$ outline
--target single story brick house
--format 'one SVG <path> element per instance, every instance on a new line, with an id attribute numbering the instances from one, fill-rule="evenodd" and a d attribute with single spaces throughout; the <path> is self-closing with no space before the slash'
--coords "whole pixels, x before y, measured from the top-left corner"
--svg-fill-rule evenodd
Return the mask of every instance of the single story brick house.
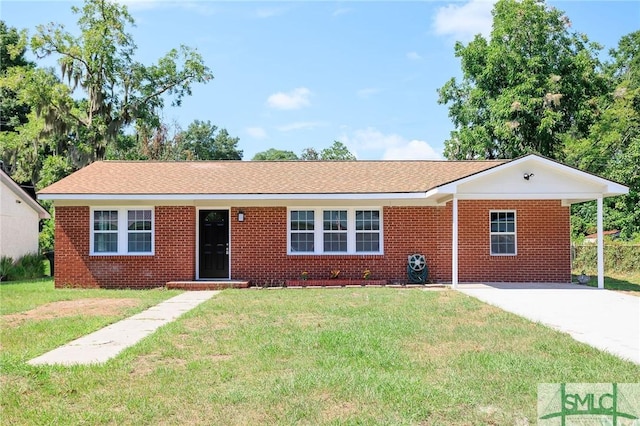
<path id="1" fill-rule="evenodd" d="M 57 287 L 147 288 L 165 285 L 168 281 L 242 280 L 257 284 L 297 278 L 306 270 L 310 278 L 328 278 L 331 270 L 340 270 L 342 278 L 359 279 L 366 268 L 374 279 L 406 283 L 408 255 L 419 253 L 426 257 L 431 282 L 571 282 L 570 237 L 570 204 L 598 199 L 600 232 L 602 224 L 602 198 L 629 192 L 625 186 L 533 154 L 509 161 L 427 161 L 255 162 L 233 161 L 201 162 L 96 162 L 38 192 L 41 199 L 53 200 L 56 209 L 55 280 Z"/>

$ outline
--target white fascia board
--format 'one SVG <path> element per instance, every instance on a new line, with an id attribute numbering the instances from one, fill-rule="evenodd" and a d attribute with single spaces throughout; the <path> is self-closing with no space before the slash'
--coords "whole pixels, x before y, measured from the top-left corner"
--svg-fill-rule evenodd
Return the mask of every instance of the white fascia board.
<path id="1" fill-rule="evenodd" d="M 39 219 L 49 219 L 50 217 L 49 213 L 35 200 L 24 191 L 16 182 L 3 172 L 0 172 L 0 177 L 2 182 L 18 197 L 23 201 L 29 205 L 38 215 Z"/>
<path id="2" fill-rule="evenodd" d="M 132 200 L 145 201 L 176 201 L 225 200 L 235 201 L 250 200 L 352 200 L 356 199 L 361 200 L 376 200 L 391 199 L 395 200 L 412 199 L 425 199 L 425 192 L 417 192 L 415 193 L 346 193 L 339 194 L 335 193 L 317 194 L 39 194 L 38 197 L 43 200 L 74 201 L 128 201 Z"/>
<path id="3" fill-rule="evenodd" d="M 592 193 L 514 193 L 508 193 L 500 194 L 488 193 L 480 194 L 476 193 L 472 194 L 468 194 L 460 193 L 456 194 L 456 198 L 460 200 L 570 200 L 579 198 L 582 200 L 593 200 L 602 196 L 602 193 Z"/>

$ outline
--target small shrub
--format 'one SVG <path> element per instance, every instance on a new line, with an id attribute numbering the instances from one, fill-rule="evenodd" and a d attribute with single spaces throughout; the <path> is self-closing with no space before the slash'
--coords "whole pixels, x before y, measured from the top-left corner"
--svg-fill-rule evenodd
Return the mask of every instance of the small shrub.
<path id="1" fill-rule="evenodd" d="M 35 253 L 31 253 L 23 256 L 14 262 L 12 258 L 4 256 L 0 259 L 0 277 L 2 281 L 34 279 L 43 277 L 45 271 L 44 256 Z"/>
<path id="2" fill-rule="evenodd" d="M 634 272 L 640 272 L 640 245 L 616 241 L 609 241 L 605 240 L 604 251 L 605 267 L 605 271 Z M 597 244 L 584 244 L 574 246 L 573 251 L 573 270 L 578 271 L 585 270 L 591 273 L 595 272 L 597 265 Z"/>
<path id="3" fill-rule="evenodd" d="M 36 253 L 30 253 L 23 256 L 16 261 L 16 266 L 24 269 L 23 275 L 20 279 L 27 279 L 40 278 L 44 276 L 45 269 L 44 260 L 45 260 L 44 256 Z"/>
<path id="4" fill-rule="evenodd" d="M 12 273 L 12 271 L 14 267 L 14 262 L 12 258 L 8 256 L 2 256 L 0 259 L 0 281 L 5 281 L 9 279 L 9 277 Z"/>

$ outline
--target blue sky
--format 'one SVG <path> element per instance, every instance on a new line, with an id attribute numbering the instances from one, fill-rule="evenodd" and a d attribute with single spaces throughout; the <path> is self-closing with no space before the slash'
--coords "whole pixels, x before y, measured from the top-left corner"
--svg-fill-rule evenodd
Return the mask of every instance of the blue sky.
<path id="1" fill-rule="evenodd" d="M 326 148 L 339 139 L 360 159 L 418 159 L 441 158 L 444 142 L 453 128 L 446 106 L 437 104 L 437 91 L 450 77 L 460 77 L 460 65 L 453 52 L 455 40 L 467 42 L 477 33 L 490 34 L 492 2 L 487 0 L 384 2 L 345 1 L 277 2 L 147 1 L 125 1 L 137 24 L 131 31 L 138 47 L 138 60 L 149 65 L 169 50 L 182 44 L 197 48 L 216 77 L 207 84 L 193 86 L 193 96 L 185 98 L 181 108 L 168 108 L 163 112 L 164 122 L 176 122 L 185 129 L 194 119 L 207 120 L 237 137 L 245 159 L 251 159 L 255 153 L 272 147 L 300 153 L 305 147 Z M 549 1 L 550 5 L 565 11 L 572 23 L 572 29 L 583 33 L 608 49 L 616 46 L 620 37 L 640 28 L 640 1 Z M 65 24 L 67 29 L 74 31 L 76 18 L 71 12 L 72 1 L 3 1 L 0 5 L 0 17 L 10 26 L 34 31 L 36 25 L 53 21 Z"/>

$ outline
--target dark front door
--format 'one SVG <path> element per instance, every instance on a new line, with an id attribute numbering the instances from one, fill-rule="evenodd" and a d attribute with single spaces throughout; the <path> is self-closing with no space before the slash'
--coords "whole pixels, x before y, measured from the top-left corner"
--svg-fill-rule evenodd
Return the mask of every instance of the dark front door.
<path id="1" fill-rule="evenodd" d="M 199 215 L 199 279 L 218 278 L 229 278 L 229 210 L 200 210 Z"/>

